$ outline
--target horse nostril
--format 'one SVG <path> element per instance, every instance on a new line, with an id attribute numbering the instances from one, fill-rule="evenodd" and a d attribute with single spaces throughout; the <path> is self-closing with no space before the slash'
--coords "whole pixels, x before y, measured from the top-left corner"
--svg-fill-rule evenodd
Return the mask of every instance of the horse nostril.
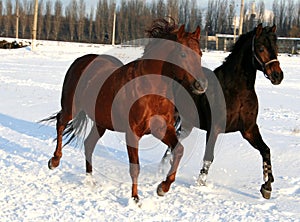
<path id="1" fill-rule="evenodd" d="M 273 79 L 278 79 L 279 77 L 279 73 L 275 72 L 273 72 L 272 75 Z"/>
<path id="2" fill-rule="evenodd" d="M 282 71 L 280 72 L 273 72 L 271 75 L 271 80 L 272 84 L 276 85 L 280 84 L 283 79 L 283 73 Z"/>
<path id="3" fill-rule="evenodd" d="M 194 87 L 197 89 L 201 88 L 201 85 L 199 81 L 195 81 L 194 83 Z"/>
<path id="4" fill-rule="evenodd" d="M 208 81 L 206 80 L 197 80 L 199 81 L 195 81 L 194 84 L 195 89 L 203 91 L 203 92 L 206 91 L 208 85 Z"/>

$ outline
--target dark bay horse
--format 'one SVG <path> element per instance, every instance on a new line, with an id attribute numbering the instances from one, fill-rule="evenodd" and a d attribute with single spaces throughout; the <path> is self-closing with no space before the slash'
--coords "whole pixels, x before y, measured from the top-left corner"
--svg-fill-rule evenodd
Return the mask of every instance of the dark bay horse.
<path id="1" fill-rule="evenodd" d="M 91 130 L 85 141 L 86 169 L 87 173 L 92 173 L 92 153 L 97 142 L 107 129 L 125 133 L 128 154 L 130 165 L 130 175 L 132 179 L 132 196 L 135 201 L 139 201 L 137 185 L 140 170 L 138 152 L 138 143 L 141 137 L 146 134 L 151 134 L 159 139 L 171 148 L 174 155 L 174 160 L 166 179 L 157 188 L 158 195 L 162 196 L 169 190 L 170 186 L 175 180 L 176 173 L 184 148 L 178 140 L 174 126 L 174 99 L 172 86 L 174 81 L 178 81 L 189 93 L 200 94 L 205 92 L 207 85 L 207 81 L 201 69 L 201 52 L 199 43 L 200 31 L 199 26 L 194 33 L 185 32 L 184 24 L 178 29 L 166 22 L 156 21 L 152 27 L 153 36 L 162 38 L 150 41 L 146 48 L 143 57 L 125 65 L 111 56 L 101 56 L 90 55 L 81 57 L 73 63 L 66 74 L 63 86 L 61 102 L 61 111 L 47 120 L 56 120 L 57 138 L 57 145 L 53 156 L 48 163 L 50 169 L 56 168 L 59 164 L 62 154 L 62 135 L 69 136 L 69 142 L 81 132 L 85 132 L 85 128 L 88 116 L 94 123 Z"/>
<path id="2" fill-rule="evenodd" d="M 207 131 L 206 140 L 206 146 L 202 169 L 201 169 L 198 181 L 200 185 L 205 185 L 209 168 L 214 158 L 214 148 L 218 134 L 239 131 L 246 140 L 256 149 L 260 152 L 263 162 L 263 177 L 265 182 L 261 187 L 261 192 L 264 198 L 270 199 L 272 189 L 271 184 L 274 180 L 272 172 L 271 157 L 270 150 L 263 140 L 256 121 L 258 113 L 258 101 L 254 86 L 255 84 L 257 70 L 262 71 L 267 79 L 274 85 L 280 84 L 283 78 L 283 74 L 277 56 L 277 47 L 276 26 L 270 27 L 264 27 L 260 24 L 252 31 L 240 36 L 233 48 L 230 54 L 225 60 L 223 64 L 214 70 L 214 73 L 208 70 L 205 71 L 209 84 L 208 88 L 205 94 L 201 95 L 192 95 L 196 104 L 200 122 L 200 126 L 194 123 L 192 119 L 188 116 L 181 116 L 182 120 L 182 129 L 189 134 L 193 126 Z M 168 151 L 164 157 L 166 159 Z"/>

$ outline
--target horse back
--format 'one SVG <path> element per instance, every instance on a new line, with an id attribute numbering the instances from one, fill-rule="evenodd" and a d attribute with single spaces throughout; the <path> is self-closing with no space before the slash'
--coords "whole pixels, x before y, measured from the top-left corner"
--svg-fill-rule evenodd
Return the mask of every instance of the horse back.
<path id="1" fill-rule="evenodd" d="M 62 108 L 69 113 L 75 114 L 82 110 L 84 104 L 81 104 L 86 101 L 94 101 L 96 100 L 93 92 L 99 89 L 98 85 L 99 79 L 104 79 L 107 77 L 102 73 L 109 73 L 107 70 L 123 65 L 121 61 L 114 57 L 113 56 L 105 55 L 88 54 L 83 56 L 76 59 L 71 65 L 66 74 L 63 85 L 61 103 Z"/>

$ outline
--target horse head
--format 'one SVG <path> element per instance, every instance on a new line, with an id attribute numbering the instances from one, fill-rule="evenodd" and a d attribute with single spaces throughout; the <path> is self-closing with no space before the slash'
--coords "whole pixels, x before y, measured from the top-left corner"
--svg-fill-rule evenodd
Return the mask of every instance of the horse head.
<path id="1" fill-rule="evenodd" d="M 208 86 L 208 81 L 202 70 L 201 65 L 201 60 L 202 52 L 200 48 L 200 33 L 201 31 L 199 25 L 194 32 L 185 32 L 185 25 L 182 25 L 178 30 L 176 34 L 177 38 L 176 42 L 177 42 L 175 51 L 170 54 L 171 59 L 176 66 L 176 68 L 173 67 L 176 79 L 184 86 L 188 86 L 191 91 L 195 94 L 201 94 L 205 92 Z"/>
<path id="2" fill-rule="evenodd" d="M 278 53 L 277 38 L 276 33 L 275 35 L 276 30 L 276 26 L 274 25 L 271 27 L 262 27 L 262 24 L 259 24 L 255 29 L 255 34 L 252 41 L 252 49 L 253 57 L 258 65 L 259 67 L 258 69 L 263 72 L 266 77 L 270 80 L 272 84 L 276 85 L 280 84 L 283 78 L 283 73 L 280 67 L 280 64 L 277 58 Z"/>
<path id="3" fill-rule="evenodd" d="M 171 19 L 171 23 L 162 18 L 154 21 L 150 29 L 146 31 L 152 39 L 148 45 L 146 46 L 143 58 L 160 60 L 164 62 L 163 74 L 170 77 L 178 82 L 188 90 L 196 94 L 201 94 L 206 91 L 208 84 L 207 79 L 201 67 L 201 59 L 202 53 L 200 47 L 200 26 L 193 32 L 185 32 L 185 25 L 183 25 L 178 29 L 175 21 Z"/>

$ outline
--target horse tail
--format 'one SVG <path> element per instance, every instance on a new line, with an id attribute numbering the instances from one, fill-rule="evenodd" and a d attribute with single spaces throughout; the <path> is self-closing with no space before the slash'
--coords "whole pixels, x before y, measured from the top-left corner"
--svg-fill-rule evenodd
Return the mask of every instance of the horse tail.
<path id="1" fill-rule="evenodd" d="M 76 140 L 78 140 L 80 138 L 85 138 L 85 136 L 88 124 L 88 118 L 85 112 L 84 111 L 80 111 L 75 117 L 74 119 L 67 124 L 63 133 L 63 137 L 66 141 L 63 146 L 65 146 Z M 54 120 L 59 121 L 59 120 L 61 113 L 62 112 L 58 112 L 47 118 L 40 120 L 39 123 L 45 122 L 49 122 L 50 123 L 56 121 Z M 76 147 L 77 145 L 79 143 L 76 143 Z M 57 140 L 57 139 L 58 138 L 54 139 Z"/>
<path id="2" fill-rule="evenodd" d="M 76 140 L 77 138 L 77 143 L 79 138 L 80 138 L 84 139 L 86 134 L 88 123 L 88 118 L 85 112 L 84 111 L 80 111 L 72 121 L 68 123 L 63 133 L 63 137 L 67 140 L 64 145 L 64 146 Z"/>
<path id="3" fill-rule="evenodd" d="M 50 123 L 54 122 L 57 118 L 58 113 L 56 113 L 52 115 L 51 116 L 44 119 L 38 121 L 38 123 L 49 122 Z"/>

